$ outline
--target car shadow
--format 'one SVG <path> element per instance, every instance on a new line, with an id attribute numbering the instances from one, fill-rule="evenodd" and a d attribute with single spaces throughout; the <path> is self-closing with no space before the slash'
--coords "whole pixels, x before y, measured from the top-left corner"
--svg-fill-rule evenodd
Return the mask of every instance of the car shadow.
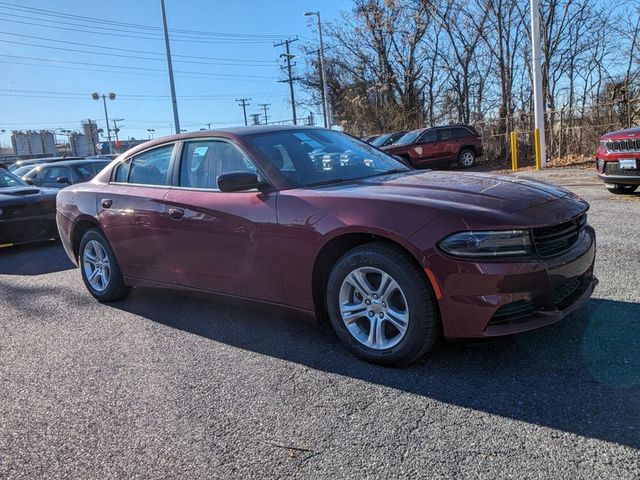
<path id="1" fill-rule="evenodd" d="M 30 276 L 58 272 L 75 268 L 73 264 L 67 256 L 59 241 L 45 241 L 43 242 L 33 243 L 0 249 L 0 275 L 19 275 Z M 46 257 L 46 261 L 42 260 Z"/>
<path id="2" fill-rule="evenodd" d="M 310 324 L 293 315 L 284 315 L 279 311 L 237 302 L 163 291 L 136 289 L 128 299 L 111 305 L 156 322 L 219 342 L 318 369 L 393 388 L 456 405 L 640 449 L 640 303 L 594 299 L 561 323 L 531 332 L 504 338 L 471 342 L 441 342 L 421 361 L 406 368 L 389 368 L 372 365 L 359 360 L 339 343 L 328 324 Z"/>

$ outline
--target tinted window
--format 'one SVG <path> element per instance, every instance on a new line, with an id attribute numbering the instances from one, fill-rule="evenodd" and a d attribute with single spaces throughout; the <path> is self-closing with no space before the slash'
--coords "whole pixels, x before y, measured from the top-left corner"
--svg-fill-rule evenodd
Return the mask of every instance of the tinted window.
<path id="1" fill-rule="evenodd" d="M 300 186 L 306 186 L 372 177 L 398 171 L 408 171 L 407 167 L 395 159 L 372 146 L 336 131 L 308 129 L 250 135 L 245 137 L 246 141 L 259 151 L 268 162 L 293 184 Z"/>
<path id="2" fill-rule="evenodd" d="M 433 142 L 437 141 L 437 131 L 426 131 L 420 138 L 420 142 L 424 143 Z"/>
<path id="3" fill-rule="evenodd" d="M 463 137 L 470 136 L 472 135 L 470 131 L 465 128 L 456 128 L 452 130 L 453 134 L 453 138 L 459 138 Z"/>
<path id="4" fill-rule="evenodd" d="M 158 148 L 139 154 L 133 158 L 129 171 L 128 183 L 147 185 L 167 185 L 168 181 L 168 172 L 173 150 L 173 144 Z M 118 171 L 117 175 L 121 172 Z"/>
<path id="5" fill-rule="evenodd" d="M 220 174 L 236 171 L 256 171 L 255 167 L 242 151 L 232 144 L 226 141 L 208 140 L 207 141 L 189 142 L 185 144 L 181 165 L 180 186 L 196 188 L 218 189 L 217 178 Z"/>
<path id="6" fill-rule="evenodd" d="M 72 178 L 71 173 L 69 168 L 65 166 L 51 166 L 53 167 L 43 168 L 37 176 L 38 180 L 42 183 L 51 184 L 57 183 L 57 179 L 61 177 L 66 177 L 70 182 Z"/>
<path id="7" fill-rule="evenodd" d="M 439 134 L 440 140 L 447 140 L 453 138 L 453 134 L 451 129 L 441 129 L 440 131 L 439 129 Z"/>
<path id="8" fill-rule="evenodd" d="M 75 165 L 74 166 L 77 175 L 81 181 L 89 181 L 106 166 L 109 162 L 92 162 L 90 163 Z"/>
<path id="9" fill-rule="evenodd" d="M 396 144 L 401 145 L 405 145 L 412 144 L 419 136 L 422 132 L 422 130 L 415 130 L 406 133 L 399 138 L 396 142 Z"/>

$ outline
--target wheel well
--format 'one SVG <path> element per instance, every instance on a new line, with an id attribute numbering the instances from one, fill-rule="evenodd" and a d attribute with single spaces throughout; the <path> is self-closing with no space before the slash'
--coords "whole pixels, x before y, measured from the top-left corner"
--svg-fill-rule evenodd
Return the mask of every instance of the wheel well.
<path id="1" fill-rule="evenodd" d="M 76 259 L 79 257 L 79 253 L 80 243 L 84 235 L 89 229 L 97 227 L 99 228 L 99 226 L 96 222 L 88 220 L 82 220 L 74 227 L 71 239 L 73 251 Z"/>
<path id="2" fill-rule="evenodd" d="M 476 147 L 472 145 L 465 145 L 461 147 L 459 151 L 459 155 L 463 150 L 471 150 L 474 154 L 476 157 L 478 154 Z"/>
<path id="3" fill-rule="evenodd" d="M 322 321 L 328 319 L 325 300 L 327 283 L 330 274 L 333 267 L 340 257 L 350 250 L 367 243 L 382 241 L 402 250 L 422 269 L 413 255 L 404 247 L 398 243 L 387 238 L 376 235 L 363 233 L 352 233 L 343 235 L 333 239 L 323 246 L 316 258 L 314 265 L 312 277 L 312 292 L 315 310 L 317 318 Z"/>

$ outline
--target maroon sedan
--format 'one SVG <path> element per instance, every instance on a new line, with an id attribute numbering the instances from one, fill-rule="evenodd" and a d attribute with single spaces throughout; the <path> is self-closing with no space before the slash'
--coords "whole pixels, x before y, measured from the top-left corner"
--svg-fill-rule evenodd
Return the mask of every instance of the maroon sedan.
<path id="1" fill-rule="evenodd" d="M 587 203 L 565 189 L 534 181 L 472 173 L 416 171 L 369 145 L 339 132 L 315 128 L 253 127 L 177 135 L 145 143 L 122 155 L 90 182 L 66 188 L 57 197 L 57 221 L 63 244 L 70 258 L 78 264 L 86 287 L 99 301 L 114 301 L 125 297 L 133 286 L 168 287 L 215 293 L 285 306 L 321 318 L 328 316 L 339 337 L 363 358 L 381 364 L 401 364 L 413 361 L 429 350 L 441 333 L 446 337 L 490 337 L 529 330 L 560 320 L 589 298 L 597 282 L 593 275 L 596 233 L 586 222 Z"/>

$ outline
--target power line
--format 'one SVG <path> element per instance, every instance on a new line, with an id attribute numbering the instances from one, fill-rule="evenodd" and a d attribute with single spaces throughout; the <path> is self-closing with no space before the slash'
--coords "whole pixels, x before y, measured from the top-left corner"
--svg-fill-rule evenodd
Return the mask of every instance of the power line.
<path id="1" fill-rule="evenodd" d="M 113 68 L 122 68 L 128 70 L 135 70 L 153 72 L 165 72 L 165 70 L 145 67 L 137 67 L 122 65 L 103 64 L 86 62 L 78 62 L 66 60 L 57 60 L 37 57 L 33 57 L 13 55 L 5 55 L 1 58 L 7 58 L 26 59 L 47 62 L 60 63 L 78 65 L 83 65 Z M 269 79 L 270 77 L 266 76 L 238 74 L 229 74 L 206 72 L 180 71 L 176 71 L 176 73 L 187 74 L 200 75 L 218 77 L 225 77 L 237 79 L 238 77 L 258 79 Z"/>
<path id="2" fill-rule="evenodd" d="M 114 47 L 110 45 L 103 45 L 89 44 L 82 42 L 75 42 L 37 36 L 22 34 L 11 32 L 6 32 L 0 31 L 0 35 L 8 35 L 20 37 L 66 44 L 92 48 L 106 49 L 112 51 L 120 51 L 132 53 L 137 53 L 163 56 L 165 53 L 145 50 L 139 50 Z M 258 66 L 261 65 L 272 65 L 276 62 L 270 60 L 244 59 L 232 58 L 210 57 L 194 55 L 185 55 L 173 54 L 172 57 L 187 58 L 227 62 L 236 62 L 244 64 L 248 66 L 254 63 Z"/>
<path id="3" fill-rule="evenodd" d="M 146 25 L 108 20 L 92 17 L 82 16 L 74 14 L 58 12 L 44 9 L 13 4 L 5 2 L 0 2 L 6 9 L 33 14 L 49 17 L 56 17 L 68 19 L 73 18 L 88 23 L 94 23 L 119 26 L 124 27 L 130 27 L 136 30 L 142 29 L 160 32 L 161 28 L 157 26 Z M 260 34 L 217 32 L 181 29 L 173 29 L 169 31 L 178 34 L 198 36 L 219 36 L 243 39 L 248 38 L 259 38 L 267 40 L 272 40 L 276 38 L 281 38 L 283 34 Z"/>
<path id="4" fill-rule="evenodd" d="M 242 107 L 244 116 L 244 120 L 245 126 L 248 125 L 247 120 L 246 108 L 249 104 L 248 101 L 252 99 L 250 98 L 243 98 L 239 99 L 236 99 L 236 102 L 238 102 L 238 105 Z"/>
<path id="5" fill-rule="evenodd" d="M 139 60 L 164 61 L 162 58 L 142 57 L 138 55 L 130 55 L 113 53 L 99 52 L 95 52 L 84 50 L 61 47 L 34 44 L 26 42 L 22 42 L 10 40 L 0 39 L 0 42 L 7 43 L 50 49 L 61 51 L 65 51 L 77 53 L 82 53 L 123 58 L 133 58 Z M 193 61 L 191 60 L 176 60 L 177 62 L 181 63 L 198 64 L 207 65 L 230 66 L 250 67 L 261 66 L 261 67 L 268 66 L 273 66 L 273 62 L 271 65 L 266 64 L 254 65 L 246 65 L 234 63 L 220 62 Z"/>

